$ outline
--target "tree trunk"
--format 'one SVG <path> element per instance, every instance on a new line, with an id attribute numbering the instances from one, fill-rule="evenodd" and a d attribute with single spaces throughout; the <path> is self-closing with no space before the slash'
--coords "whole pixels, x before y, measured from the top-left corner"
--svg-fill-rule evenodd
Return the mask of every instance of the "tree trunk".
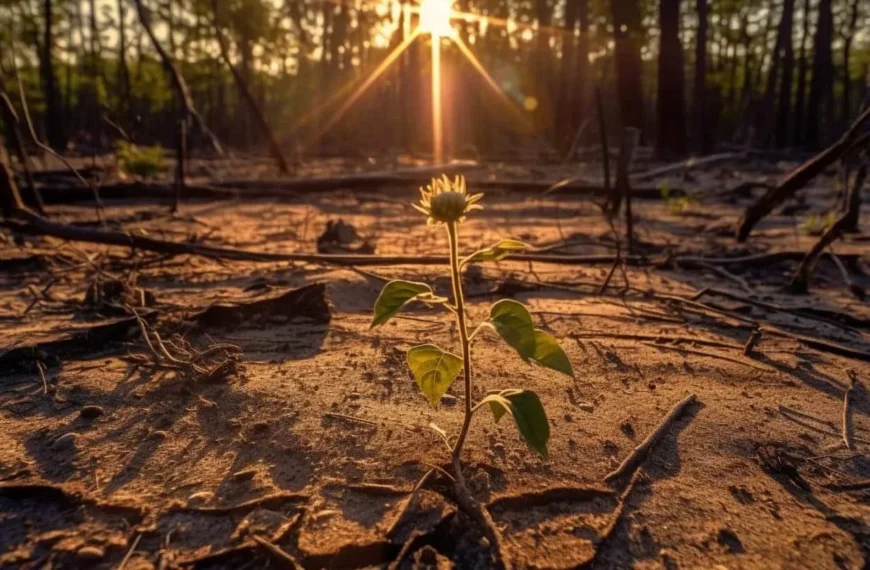
<path id="1" fill-rule="evenodd" d="M 706 117 L 707 113 L 707 88 L 706 81 L 707 59 L 708 11 L 707 0 L 696 0 L 696 6 L 698 22 L 698 27 L 695 40 L 695 67 L 693 97 L 693 113 L 694 149 L 702 154 L 707 154 L 712 148 Z"/>
<path id="2" fill-rule="evenodd" d="M 576 128 L 575 119 L 578 115 L 574 107 L 576 100 L 574 93 L 580 85 L 575 75 L 576 41 L 575 34 L 577 25 L 579 0 L 566 0 L 562 39 L 562 44 L 559 105 L 557 110 L 558 116 L 556 123 L 556 141 L 560 149 L 564 151 L 570 149 L 573 133 Z"/>
<path id="3" fill-rule="evenodd" d="M 843 95 L 841 117 L 841 121 L 847 125 L 852 114 L 851 105 L 851 94 L 852 88 L 850 70 L 851 50 L 856 30 L 859 13 L 859 0 L 853 0 L 850 10 L 848 27 L 845 35 L 843 39 Z"/>
<path id="4" fill-rule="evenodd" d="M 120 95 L 123 99 L 121 106 L 126 116 L 127 121 L 132 120 L 132 90 L 129 69 L 127 64 L 126 23 L 126 11 L 125 4 L 127 0 L 117 0 L 119 44 L 118 47 L 118 74 L 117 81 L 120 88 Z"/>
<path id="5" fill-rule="evenodd" d="M 659 158 L 665 158 L 684 155 L 686 151 L 685 112 L 685 86 L 682 45 L 679 37 L 680 11 L 680 0 L 660 0 L 660 38 L 657 104 L 658 108 L 657 127 L 657 150 Z"/>
<path id="6" fill-rule="evenodd" d="M 633 127 L 643 130 L 643 108 L 642 64 L 640 50 L 643 40 L 642 36 L 640 7 L 637 0 L 611 0 L 611 8 L 613 17 L 615 49 L 614 49 L 620 112 L 622 127 Z"/>
<path id="7" fill-rule="evenodd" d="M 833 29 L 832 0 L 819 0 L 818 20 L 814 37 L 813 71 L 809 94 L 807 113 L 807 143 L 814 147 L 820 146 L 823 134 L 820 130 L 824 114 L 825 125 L 830 125 L 832 117 L 833 89 L 834 76 L 833 71 L 832 49 Z"/>
<path id="8" fill-rule="evenodd" d="M 63 120 L 63 112 L 55 76 L 52 51 L 54 42 L 53 29 L 53 13 L 52 0 L 44 0 L 43 6 L 44 14 L 44 35 L 42 45 L 42 56 L 40 60 L 42 71 L 42 84 L 46 106 L 45 121 L 46 135 L 49 145 L 62 151 L 66 144 Z"/>
<path id="9" fill-rule="evenodd" d="M 223 149 L 215 135 L 208 129 L 203 120 L 195 108 L 185 81 L 165 50 L 155 36 L 151 26 L 149 13 L 142 0 L 135 0 L 138 16 L 141 24 L 158 54 L 169 76 L 177 95 L 179 105 L 184 115 L 185 120 L 192 122 L 201 133 L 208 138 L 216 153 L 220 156 L 224 155 Z"/>
<path id="10" fill-rule="evenodd" d="M 262 135 L 268 142 L 270 152 L 275 160 L 279 170 L 283 174 L 289 174 L 290 168 L 271 129 L 255 99 L 248 88 L 247 84 L 242 76 L 230 60 L 224 36 L 219 24 L 219 0 L 213 0 L 214 22 L 214 31 L 220 50 L 221 57 L 229 69 L 239 91 L 241 97 L 247 105 L 260 130 Z"/>
<path id="11" fill-rule="evenodd" d="M 783 39 L 781 55 L 782 61 L 782 75 L 779 87 L 779 94 L 778 109 L 776 115 L 776 145 L 781 148 L 787 146 L 789 122 L 791 118 L 791 109 L 794 68 L 794 54 L 792 37 L 793 33 L 794 0 L 784 0 L 782 18 L 780 27 Z"/>
<path id="12" fill-rule="evenodd" d="M 796 98 L 794 112 L 794 128 L 792 134 L 792 140 L 794 145 L 801 145 L 804 141 L 804 136 L 806 132 L 804 125 L 806 90 L 806 84 L 808 68 L 806 51 L 809 34 L 811 9 L 810 0 L 804 0 L 803 13 L 802 31 L 798 62 L 798 74 L 796 90 Z"/>

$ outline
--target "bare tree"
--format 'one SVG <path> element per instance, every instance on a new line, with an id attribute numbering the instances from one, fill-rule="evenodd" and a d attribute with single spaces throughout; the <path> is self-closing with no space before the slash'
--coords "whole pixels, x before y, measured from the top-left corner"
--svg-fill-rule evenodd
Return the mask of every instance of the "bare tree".
<path id="1" fill-rule="evenodd" d="M 660 11 L 660 37 L 657 103 L 658 107 L 657 148 L 659 156 L 682 155 L 686 153 L 685 96 L 685 84 L 682 46 L 679 36 L 680 0 L 661 0 L 659 5 Z"/>
<path id="2" fill-rule="evenodd" d="M 641 14 L 638 0 L 610 0 L 613 21 L 615 46 L 614 51 L 619 99 L 619 104 L 622 126 L 643 129 L 644 104 L 643 99 L 641 47 L 642 43 Z"/>
<path id="3" fill-rule="evenodd" d="M 220 50 L 221 58 L 230 70 L 240 94 L 254 118 L 263 136 L 268 142 L 271 153 L 279 169 L 282 174 L 289 174 L 290 169 L 277 141 L 255 99 L 251 93 L 245 80 L 230 60 L 226 43 L 219 21 L 219 0 L 213 0 L 214 22 L 214 31 Z"/>
<path id="4" fill-rule="evenodd" d="M 708 28 L 708 5 L 707 0 L 696 0 L 696 6 L 698 25 L 695 41 L 695 66 L 692 111 L 693 121 L 693 145 L 696 151 L 705 154 L 709 152 L 711 144 L 707 122 L 707 54 Z"/>
<path id="5" fill-rule="evenodd" d="M 813 71 L 810 87 L 806 119 L 807 125 L 807 143 L 812 146 L 819 146 L 822 136 L 820 129 L 824 113 L 825 124 L 830 124 L 833 117 L 833 82 L 834 78 L 832 54 L 833 25 L 832 0 L 819 0 L 818 19 L 814 39 Z"/>

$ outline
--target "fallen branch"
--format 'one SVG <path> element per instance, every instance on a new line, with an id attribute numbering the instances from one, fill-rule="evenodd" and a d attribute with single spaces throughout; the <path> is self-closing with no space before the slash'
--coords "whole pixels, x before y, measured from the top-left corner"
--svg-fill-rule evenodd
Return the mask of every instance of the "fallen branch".
<path id="1" fill-rule="evenodd" d="M 277 508 L 289 502 L 293 502 L 297 503 L 307 501 L 311 498 L 309 494 L 297 492 L 280 491 L 254 499 L 233 505 L 207 507 L 209 506 L 197 506 L 175 505 L 170 508 L 168 512 L 193 512 L 202 514 L 221 515 L 242 513 L 251 511 L 257 508 Z"/>
<path id="2" fill-rule="evenodd" d="M 704 166 L 707 167 L 720 163 L 735 160 L 741 160 L 747 157 L 746 152 L 728 152 L 724 153 L 716 154 L 700 158 L 693 157 L 686 160 L 656 168 L 642 173 L 633 174 L 631 177 L 634 181 L 646 181 L 658 177 L 676 173 L 684 174 L 696 168 Z"/>
<path id="3" fill-rule="evenodd" d="M 637 446 L 627 458 L 623 461 L 617 469 L 605 476 L 604 482 L 609 484 L 620 479 L 629 474 L 633 474 L 646 458 L 652 448 L 668 429 L 684 412 L 687 407 L 696 402 L 697 398 L 695 394 L 691 394 L 682 400 L 674 406 L 659 425 L 641 444 Z"/>
<path id="4" fill-rule="evenodd" d="M 850 189 L 848 200 L 848 208 L 820 238 L 809 251 L 797 270 L 789 286 L 790 290 L 795 293 L 806 293 L 808 289 L 809 279 L 820 256 L 833 242 L 840 238 L 847 229 L 854 225 L 854 221 L 859 215 L 861 189 L 859 183 L 863 186 L 863 179 L 859 179 Z"/>
<path id="5" fill-rule="evenodd" d="M 612 537 L 624 514 L 626 506 L 631 495 L 639 483 L 646 479 L 646 474 L 642 469 L 638 469 L 634 474 L 626 487 L 619 497 L 617 506 L 608 524 L 599 536 L 595 544 L 595 549 L 591 557 L 583 563 L 577 567 L 578 569 L 591 568 L 598 559 L 602 550 L 603 545 Z"/>
<path id="6" fill-rule="evenodd" d="M 839 140 L 820 153 L 791 172 L 787 177 L 766 193 L 755 203 L 747 208 L 737 228 L 736 237 L 738 241 L 742 242 L 746 240 L 756 224 L 773 210 L 777 206 L 793 195 L 837 160 L 845 153 L 853 147 L 870 141 L 870 133 L 861 134 L 861 129 L 870 119 L 870 106 L 860 115 Z"/>
<path id="7" fill-rule="evenodd" d="M 289 570 L 302 570 L 303 568 L 299 562 L 291 555 L 275 544 L 266 539 L 256 535 L 252 535 L 252 540 L 263 550 L 269 555 L 279 568 L 283 568 Z"/>

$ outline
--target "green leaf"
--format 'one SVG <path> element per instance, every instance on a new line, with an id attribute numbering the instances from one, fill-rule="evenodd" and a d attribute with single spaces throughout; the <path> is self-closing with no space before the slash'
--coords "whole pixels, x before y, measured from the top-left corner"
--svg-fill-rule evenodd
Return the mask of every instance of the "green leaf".
<path id="1" fill-rule="evenodd" d="M 535 357 L 536 345 L 535 332 L 531 316 L 525 306 L 518 302 L 506 299 L 497 302 L 491 307 L 490 316 L 490 321 L 501 337 L 512 347 L 517 351 L 524 360 Z"/>
<path id="2" fill-rule="evenodd" d="M 374 305 L 373 311 L 374 315 L 371 328 L 382 325 L 402 309 L 405 304 L 417 297 L 428 295 L 434 299 L 439 299 L 433 296 L 433 291 L 428 284 L 401 280 L 395 280 L 387 283 L 382 290 Z"/>
<path id="3" fill-rule="evenodd" d="M 532 359 L 544 366 L 563 373 L 573 378 L 575 377 L 572 365 L 566 354 L 553 336 L 543 330 L 537 329 L 534 332 L 535 344 L 535 350 Z"/>
<path id="4" fill-rule="evenodd" d="M 456 379 L 463 368 L 463 362 L 461 358 L 453 354 L 445 352 L 435 345 L 422 345 L 410 349 L 407 355 L 408 364 L 420 389 L 434 407 Z"/>
<path id="5" fill-rule="evenodd" d="M 482 401 L 488 402 L 497 422 L 505 413 L 510 412 L 522 437 L 530 447 L 539 453 L 544 460 L 548 459 L 547 443 L 549 438 L 549 426 L 546 413 L 536 392 L 525 390 L 506 390 L 496 394 L 491 394 Z"/>
<path id="6" fill-rule="evenodd" d="M 500 394 L 490 394 L 484 398 L 483 402 L 487 402 L 493 414 L 495 422 L 497 422 L 503 417 L 506 412 L 510 412 L 510 402 Z"/>
<path id="7" fill-rule="evenodd" d="M 512 253 L 517 251 L 521 251 L 529 248 L 529 244 L 516 240 L 506 239 L 493 246 L 477 251 L 466 258 L 461 262 L 464 264 L 491 261 L 498 261 L 503 259 Z"/>

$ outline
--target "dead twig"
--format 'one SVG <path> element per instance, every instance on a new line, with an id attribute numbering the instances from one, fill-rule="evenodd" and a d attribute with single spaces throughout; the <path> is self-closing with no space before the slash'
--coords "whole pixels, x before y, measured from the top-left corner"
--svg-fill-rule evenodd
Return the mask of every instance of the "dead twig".
<path id="1" fill-rule="evenodd" d="M 617 469 L 605 476 L 604 482 L 609 484 L 622 478 L 630 473 L 634 473 L 647 457 L 651 449 L 677 419 L 683 414 L 687 407 L 696 402 L 697 398 L 695 394 L 691 394 L 676 404 L 665 417 L 656 429 L 645 439 L 632 452 L 620 465 Z"/>
<path id="2" fill-rule="evenodd" d="M 289 570 L 302 570 L 303 568 L 299 562 L 291 555 L 275 544 L 266 539 L 256 535 L 252 535 L 252 540 L 274 560 L 279 568 L 283 568 Z"/>
<path id="3" fill-rule="evenodd" d="M 850 402 L 852 394 L 856 387 L 857 379 L 855 372 L 850 370 L 848 374 L 850 378 L 850 383 L 849 388 L 845 391 L 844 396 L 842 419 L 842 437 L 846 449 L 852 450 L 853 448 L 851 433 Z"/>
<path id="4" fill-rule="evenodd" d="M 595 549 L 593 555 L 586 561 L 578 567 L 579 569 L 592 567 L 600 555 L 603 545 L 611 538 L 622 519 L 629 499 L 639 483 L 646 480 L 646 475 L 643 469 L 638 469 L 633 475 L 626 487 L 619 497 L 617 506 L 608 524 L 600 534 L 595 544 Z"/>
<path id="5" fill-rule="evenodd" d="M 654 348 L 670 350 L 707 357 L 718 359 L 758 370 L 765 372 L 777 372 L 776 369 L 757 366 L 748 362 L 715 353 L 676 346 L 664 344 L 660 344 L 641 342 L 640 344 Z"/>
<path id="6" fill-rule="evenodd" d="M 793 195 L 798 190 L 803 187 L 852 148 L 870 140 L 870 133 L 861 134 L 862 127 L 870 120 L 870 106 L 857 118 L 839 140 L 820 153 L 797 168 L 746 210 L 737 228 L 737 240 L 741 242 L 745 241 L 756 224 L 773 210 L 777 206 Z"/>

